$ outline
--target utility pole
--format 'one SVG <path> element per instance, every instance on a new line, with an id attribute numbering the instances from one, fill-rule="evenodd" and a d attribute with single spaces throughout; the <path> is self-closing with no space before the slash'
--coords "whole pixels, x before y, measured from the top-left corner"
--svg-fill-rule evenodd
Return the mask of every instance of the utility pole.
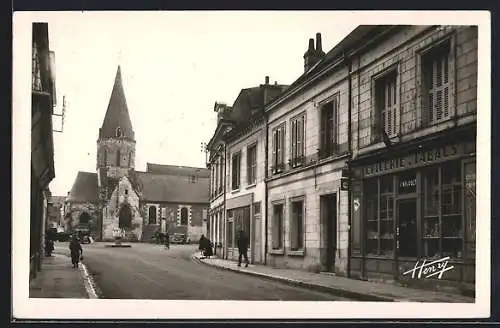
<path id="1" fill-rule="evenodd" d="M 205 154 L 205 165 L 207 165 L 208 161 L 208 151 L 207 144 L 205 142 L 201 142 L 201 152 L 204 152 Z"/>

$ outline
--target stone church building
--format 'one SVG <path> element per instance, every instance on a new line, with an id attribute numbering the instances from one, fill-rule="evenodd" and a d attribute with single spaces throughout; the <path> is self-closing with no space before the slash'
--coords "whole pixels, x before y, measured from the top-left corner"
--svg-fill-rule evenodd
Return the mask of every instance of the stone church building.
<path id="1" fill-rule="evenodd" d="M 97 141 L 96 172 L 79 172 L 66 199 L 65 208 L 65 231 L 70 232 L 81 231 L 88 232 L 97 240 L 113 240 L 117 234 L 130 241 L 151 241 L 155 232 L 185 233 L 192 242 L 197 241 L 206 228 L 206 217 L 209 204 L 209 170 L 204 168 L 163 165 L 147 163 L 146 172 L 136 171 L 135 166 L 136 141 L 124 93 L 120 67 L 118 67 L 114 84 L 106 114 Z"/>

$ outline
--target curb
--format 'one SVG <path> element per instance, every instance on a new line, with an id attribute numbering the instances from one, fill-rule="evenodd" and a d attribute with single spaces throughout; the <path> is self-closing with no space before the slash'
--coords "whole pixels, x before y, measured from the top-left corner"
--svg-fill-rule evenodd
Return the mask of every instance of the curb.
<path id="1" fill-rule="evenodd" d="M 99 297 L 95 287 L 96 285 L 93 279 L 88 270 L 86 265 L 81 262 L 79 262 L 79 269 L 82 276 L 84 282 L 84 286 L 87 293 L 87 298 L 92 299 L 98 299 Z M 52 253 L 62 256 L 69 258 L 70 258 L 67 253 L 61 252 L 55 252 L 55 251 Z"/>
<path id="2" fill-rule="evenodd" d="M 333 295 L 358 301 L 392 302 L 399 301 L 393 298 L 360 293 L 340 288 L 335 288 L 302 281 L 285 277 L 249 271 L 237 270 L 227 267 L 223 267 L 205 262 L 193 255 L 192 259 L 194 262 L 203 264 L 217 269 L 235 272 L 252 276 L 255 276 L 269 280 L 280 281 L 289 285 L 308 288 L 310 289 L 328 293 Z"/>

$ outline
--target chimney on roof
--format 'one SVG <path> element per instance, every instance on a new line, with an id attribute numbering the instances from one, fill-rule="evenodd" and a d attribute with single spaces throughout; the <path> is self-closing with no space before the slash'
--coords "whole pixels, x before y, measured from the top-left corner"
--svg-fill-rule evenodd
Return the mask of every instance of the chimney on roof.
<path id="1" fill-rule="evenodd" d="M 306 72 L 318 62 L 324 58 L 325 54 L 322 50 L 322 46 L 321 35 L 322 34 L 318 33 L 316 35 L 316 49 L 314 46 L 314 39 L 312 38 L 309 39 L 309 44 L 308 48 L 303 57 L 304 59 L 304 71 Z"/>
<path id="2" fill-rule="evenodd" d="M 316 33 L 316 49 L 315 49 L 317 54 L 320 55 L 325 55 L 325 54 L 322 49 L 322 46 L 321 33 Z"/>
<path id="3" fill-rule="evenodd" d="M 265 84 L 268 85 L 269 83 L 269 76 L 266 76 L 265 79 Z"/>
<path id="4" fill-rule="evenodd" d="M 277 81 L 276 82 L 275 80 L 274 85 L 277 85 Z"/>

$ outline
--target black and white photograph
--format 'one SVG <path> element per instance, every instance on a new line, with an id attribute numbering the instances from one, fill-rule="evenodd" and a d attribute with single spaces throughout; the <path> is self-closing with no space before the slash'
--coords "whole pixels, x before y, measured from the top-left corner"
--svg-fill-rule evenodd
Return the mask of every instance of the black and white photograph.
<path id="1" fill-rule="evenodd" d="M 412 318 L 479 318 L 490 316 L 490 140 L 490 16 L 488 12 L 207 11 L 65 11 L 59 12 L 16 12 L 13 17 L 13 152 L 12 223 L 13 317 L 35 319 L 155 319 Z"/>

